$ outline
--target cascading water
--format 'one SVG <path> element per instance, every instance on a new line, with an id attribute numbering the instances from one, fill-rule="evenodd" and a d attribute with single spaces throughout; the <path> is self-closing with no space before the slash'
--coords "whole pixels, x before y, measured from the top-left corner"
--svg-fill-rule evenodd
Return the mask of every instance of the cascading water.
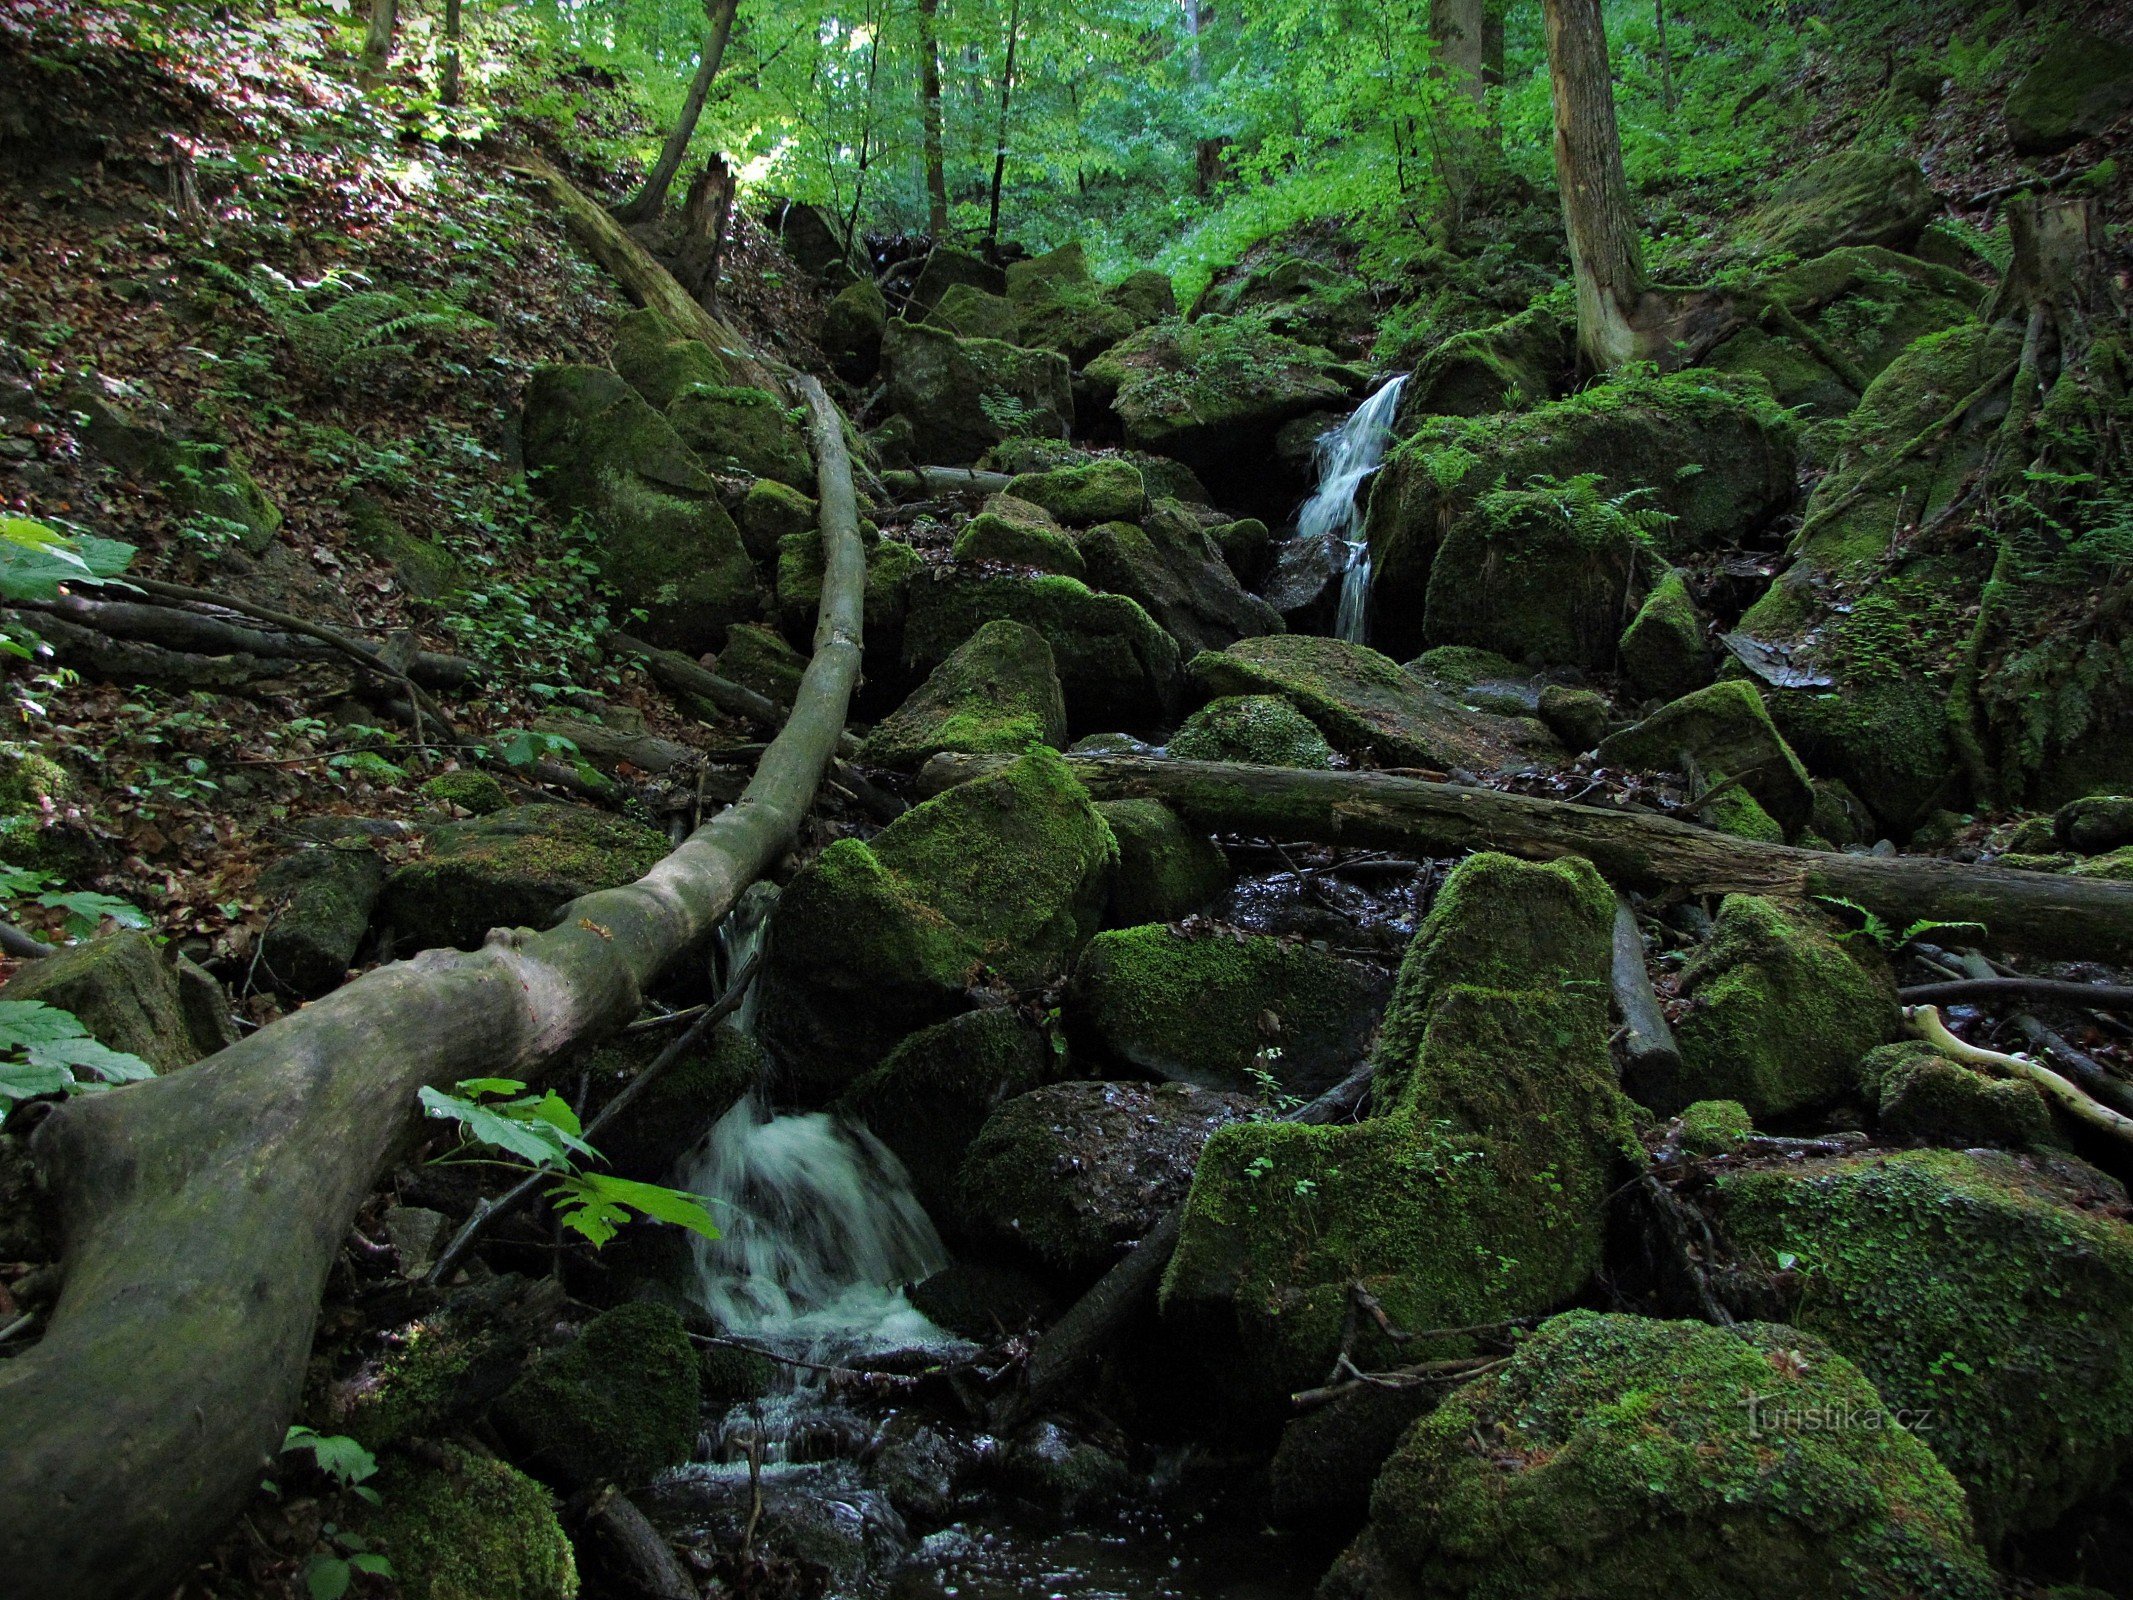
<path id="1" fill-rule="evenodd" d="M 1364 402 L 1341 426 L 1326 433 L 1316 443 L 1319 486 L 1298 515 L 1297 539 L 1324 543 L 1331 549 L 1336 538 L 1347 553 L 1335 626 L 1336 637 L 1349 642 L 1365 643 L 1372 568 L 1363 528 L 1362 487 L 1381 462 L 1391 435 L 1392 422 L 1406 377 L 1394 376 Z"/>

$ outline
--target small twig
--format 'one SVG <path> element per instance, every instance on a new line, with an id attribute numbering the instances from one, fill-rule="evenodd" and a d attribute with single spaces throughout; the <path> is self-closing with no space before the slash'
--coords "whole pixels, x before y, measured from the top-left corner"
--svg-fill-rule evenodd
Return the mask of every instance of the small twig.
<path id="1" fill-rule="evenodd" d="M 0 1343 L 8 1342 L 35 1322 L 36 1318 L 35 1313 L 24 1313 L 0 1330 Z"/>

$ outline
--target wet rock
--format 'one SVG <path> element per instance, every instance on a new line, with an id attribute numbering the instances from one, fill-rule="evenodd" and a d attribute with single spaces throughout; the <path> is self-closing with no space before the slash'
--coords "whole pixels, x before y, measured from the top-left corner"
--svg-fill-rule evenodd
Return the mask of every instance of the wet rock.
<path id="1" fill-rule="evenodd" d="M 759 1352 L 730 1346 L 706 1344 L 698 1348 L 698 1371 L 703 1402 L 708 1409 L 729 1408 L 760 1398 L 776 1390 L 781 1380 L 781 1370 L 777 1363 Z"/>
<path id="2" fill-rule="evenodd" d="M 1889 1141 L 1964 1147 L 1993 1146 L 2017 1149 L 2048 1146 L 2055 1142 L 2049 1106 L 2038 1087 L 2026 1081 L 1989 1078 L 1940 1054 L 1930 1044 L 1916 1041 L 1878 1047 L 1861 1058 L 1858 1077 L 1861 1094 L 1876 1110 L 1876 1128 Z"/>
<path id="3" fill-rule="evenodd" d="M 1765 253 L 1815 257 L 1842 246 L 1880 246 L 1901 250 L 1915 243 L 1926 223 L 1942 209 L 1917 162 L 1905 153 L 1852 147 L 1810 162 L 1781 184 L 1775 195 L 1749 215 L 1736 232 L 1740 239 Z"/>
<path id="4" fill-rule="evenodd" d="M 2019 155 L 2049 154 L 2107 130 L 2127 109 L 2133 109 L 2133 48 L 2086 30 L 2069 28 L 2055 39 L 2038 62 L 2014 86 L 2003 105 L 2003 114 L 2013 146 Z"/>
<path id="5" fill-rule="evenodd" d="M 968 1151 L 960 1179 L 963 1226 L 973 1234 L 1016 1244 L 1049 1269 L 1072 1276 L 1092 1276 L 1112 1264 L 1185 1195 L 1202 1148 L 1216 1129 L 1250 1114 L 1252 1100 L 1186 1085 L 1076 1082 L 1048 1086 L 1008 1101 L 989 1117 Z"/>
<path id="6" fill-rule="evenodd" d="M 999 773 L 959 786 L 908 811 L 872 840 L 841 839 L 822 852 L 787 887 L 773 916 L 763 999 L 762 1037 L 798 1095 L 826 1097 L 874 1066 L 902 1036 L 961 1009 L 966 991 L 988 973 L 1015 989 L 1036 990 L 1064 975 L 1080 946 L 1097 928 L 1115 869 L 1116 846 L 1085 791 L 1059 754 L 1040 747 Z"/>
<path id="7" fill-rule="evenodd" d="M 448 1443 L 435 1460 L 393 1456 L 375 1482 L 381 1503 L 357 1518 L 358 1531 L 393 1563 L 395 1587 L 406 1600 L 574 1600 L 579 1588 L 573 1548 L 558 1522 L 548 1491 L 509 1463 Z"/>
<path id="8" fill-rule="evenodd" d="M 1205 835 L 1192 830 L 1166 806 L 1150 799 L 1100 802 L 1097 808 L 1111 829 L 1120 851 L 1120 867 L 1106 921 L 1119 926 L 1172 921 L 1207 904 L 1230 883 L 1228 856 Z"/>
<path id="9" fill-rule="evenodd" d="M 1067 361 L 1054 352 L 1030 350 L 989 339 L 960 339 L 946 331 L 899 320 L 890 322 L 881 347 L 889 410 L 911 420 L 916 451 L 929 465 L 973 463 L 991 444 L 1018 434 L 1066 438 L 1074 415 Z"/>
<path id="10" fill-rule="evenodd" d="M 957 563 L 983 563 L 1063 575 L 1079 579 L 1087 577 L 1085 562 L 1076 541 L 1043 508 L 1008 494 L 996 494 L 987 501 L 984 511 L 963 526 L 952 551 Z"/>
<path id="11" fill-rule="evenodd" d="M 1677 699 L 1709 684 L 1714 672 L 1703 619 L 1696 608 L 1681 569 L 1670 569 L 1645 599 L 1618 642 L 1622 670 L 1638 693 L 1652 698 Z"/>
<path id="12" fill-rule="evenodd" d="M 985 339 L 1017 343 L 1017 318 L 1014 306 L 1002 295 L 990 293 L 966 283 L 950 286 L 932 310 L 919 319 L 932 326 L 943 328 L 965 339 Z"/>
<path id="13" fill-rule="evenodd" d="M 546 928 L 569 901 L 595 890 L 616 887 L 639 878 L 669 851 L 666 837 L 636 822 L 584 807 L 540 803 L 514 807 L 488 817 L 440 825 L 427 832 L 425 857 L 396 869 L 388 876 L 378 916 L 400 949 L 477 948 L 492 926 Z"/>
<path id="14" fill-rule="evenodd" d="M 1083 533 L 1079 544 L 1093 587 L 1134 599 L 1187 651 L 1221 649 L 1241 638 L 1282 632 L 1284 625 L 1272 607 L 1243 588 L 1199 517 L 1177 501 L 1158 501 L 1138 524 L 1109 521 Z"/>
<path id="15" fill-rule="evenodd" d="M 607 1171 L 632 1180 L 663 1183 L 672 1175 L 678 1162 L 706 1131 L 767 1075 L 768 1063 L 756 1040 L 729 1022 L 716 1028 L 686 1056 L 672 1065 L 598 1136 Z M 584 1065 L 602 1091 L 627 1085 L 672 1043 L 673 1030 L 620 1039 L 591 1052 Z"/>
<path id="16" fill-rule="evenodd" d="M 1019 622 L 1001 619 L 986 623 L 937 667 L 903 705 L 879 723 L 865 741 L 865 759 L 883 766 L 914 769 L 940 751 L 1018 754 L 1035 742 L 1061 749 L 1066 743 L 1065 702 L 1051 648 L 1041 633 Z"/>
<path id="17" fill-rule="evenodd" d="M 1544 403 L 1576 368 L 1575 328 L 1549 310 L 1537 307 L 1490 326 L 1455 335 L 1435 346 L 1416 369 L 1401 393 L 1395 429 L 1404 434 L 1421 418 L 1434 415 L 1477 417 Z"/>
<path id="18" fill-rule="evenodd" d="M 217 1044 L 197 1040 L 187 1021 L 177 978 L 154 943 L 143 933 L 121 932 L 59 949 L 55 954 L 20 965 L 0 991 L 0 998 L 10 1002 L 38 1002 L 73 1014 L 90 1037 L 110 1049 L 138 1057 L 159 1072 L 173 1071 L 198 1060 Z"/>
<path id="19" fill-rule="evenodd" d="M 1006 267 L 1006 295 L 1016 313 L 1018 344 L 1059 352 L 1077 369 L 1146 324 L 1125 306 L 1104 295 L 1088 268 L 1081 244 L 1077 240 L 1047 254 Z"/>
<path id="20" fill-rule="evenodd" d="M 662 412 L 686 389 L 697 386 L 722 387 L 732 379 L 722 359 L 703 341 L 687 333 L 649 307 L 626 314 L 618 326 L 611 360 L 616 372 L 654 408 Z"/>
<path id="21" fill-rule="evenodd" d="M 1100 1057 L 1166 1080 L 1246 1093 L 1255 1092 L 1255 1070 L 1266 1074 L 1287 1094 L 1306 1100 L 1337 1082 L 1363 1060 L 1390 987 L 1385 974 L 1301 942 L 1214 929 L 1189 935 L 1152 923 L 1100 934 L 1082 951 L 1066 1012 L 1076 1036 Z"/>
<path id="22" fill-rule="evenodd" d="M 1246 762 L 1320 771 L 1335 766 L 1333 751 L 1314 724 L 1285 700 L 1272 695 L 1240 695 L 1217 698 L 1193 713 L 1168 743 L 1168 754 L 1181 759 Z"/>
<path id="23" fill-rule="evenodd" d="M 1130 1496 L 1136 1484 L 1128 1464 L 1118 1455 L 1091 1441 L 1077 1438 L 1060 1423 L 1048 1419 L 1031 1425 L 1010 1444 L 1003 1467 L 1012 1492 L 1049 1512 L 1069 1518 L 1095 1513 Z"/>
<path id="24" fill-rule="evenodd" d="M 1264 580 L 1263 596 L 1283 618 L 1291 632 L 1331 632 L 1337 619 L 1342 586 L 1352 558 L 1347 541 L 1335 534 L 1305 535 L 1299 533 L 1284 539 L 1273 551 L 1273 571 Z"/>
<path id="25" fill-rule="evenodd" d="M 1778 732 L 1761 696 L 1745 682 L 1729 680 L 1684 696 L 1601 742 L 1596 753 L 1601 764 L 1646 772 L 1688 772 L 1692 764 L 1703 790 L 1732 777 L 1790 834 L 1810 823 L 1815 796 L 1806 770 Z"/>
<path id="26" fill-rule="evenodd" d="M 1736 1329 L 1580 1311 L 1553 1319 L 1519 1347 L 1505 1367 L 1458 1390 L 1414 1429 L 1389 1462 L 1372 1496 L 1372 1527 L 1320 1592 L 1385 1600 L 1414 1593 L 1639 1600 L 1656 1593 L 1704 1590 L 1760 1600 L 1813 1593 L 1889 1599 L 1986 1600 L 1998 1591 L 1957 1486 L 1921 1439 L 1895 1424 L 1868 1378 L 1813 1337 L 1779 1324 L 1748 1324 Z M 1874 1417 L 1875 1423 L 1833 1428 L 1818 1423 L 1829 1415 Z"/>
<path id="27" fill-rule="evenodd" d="M 1783 1252 L 1799 1263 L 1785 1313 L 1859 1366 L 1889 1407 L 1928 1416 L 1933 1450 L 1965 1488 L 1982 1537 L 1992 1546 L 2011 1533 L 2049 1527 L 2074 1505 L 2105 1487 L 2133 1453 L 2133 1358 L 2120 1334 L 2133 1303 L 2133 1239 L 2121 1186 L 2071 1158 L 1923 1150 L 1812 1160 L 1724 1176 L 1718 1182 L 1718 1216 L 1734 1246 L 1765 1262 Z"/>
<path id="28" fill-rule="evenodd" d="M 1141 471 L 1128 460 L 1110 456 L 1079 465 L 1059 467 L 1044 472 L 1023 474 L 1010 481 L 1008 492 L 1020 499 L 1035 503 L 1068 525 L 1083 527 L 1110 521 L 1136 522 L 1148 506 L 1148 492 Z"/>
<path id="29" fill-rule="evenodd" d="M 2118 795 L 2090 795 L 2071 801 L 2059 809 L 2051 819 L 2054 836 L 2065 848 L 2087 855 L 2099 855 L 2133 842 L 2133 797 Z"/>
<path id="30" fill-rule="evenodd" d="M 899 1512 L 926 1525 L 947 1522 L 956 1508 L 959 1482 L 972 1464 L 970 1454 L 946 1435 L 906 1413 L 892 1418 L 884 1430 L 871 1475 Z"/>
<path id="31" fill-rule="evenodd" d="M 1272 532 L 1265 522 L 1257 518 L 1239 518 L 1207 527 L 1206 531 L 1239 581 L 1247 587 L 1255 586 L 1266 577 L 1274 555 Z"/>
<path id="32" fill-rule="evenodd" d="M 1833 1100 L 1853 1087 L 1861 1056 L 1896 1035 L 1899 1018 L 1893 979 L 1879 949 L 1863 938 L 1841 939 L 1830 917 L 1802 904 L 1736 893 L 1722 901 L 1715 935 L 1684 968 L 1678 992 L 1692 1003 L 1675 1026 L 1682 1067 L 1648 1064 L 1628 1076 L 1624 1086 L 1638 1101 L 1663 1116 L 1701 1098 L 1734 1098 L 1759 1120 Z"/>
<path id="33" fill-rule="evenodd" d="M 573 1343 L 540 1359 L 493 1407 L 494 1420 L 530 1465 L 564 1487 L 583 1488 L 610 1481 L 627 1488 L 643 1484 L 662 1469 L 688 1459 L 697 1442 L 700 1390 L 697 1358 L 679 1317 L 671 1309 L 639 1302 L 594 1316 Z"/>
<path id="34" fill-rule="evenodd" d="M 878 287 L 870 281 L 859 281 L 842 290 L 830 303 L 824 313 L 819 342 L 837 374 L 848 382 L 861 383 L 873 376 L 879 364 L 880 350 L 888 318 L 888 306 Z"/>
<path id="35" fill-rule="evenodd" d="M 909 1294 L 913 1306 L 942 1329 L 981 1344 L 991 1345 L 1017 1333 L 1051 1323 L 1061 1309 L 1056 1296 L 1040 1278 L 1011 1265 L 981 1262 L 958 1262 L 913 1287 Z"/>
<path id="36" fill-rule="evenodd" d="M 698 386 L 683 391 L 668 409 L 668 418 L 683 442 L 711 467 L 779 481 L 804 492 L 816 486 L 814 468 L 805 435 L 786 407 L 767 391 L 754 387 Z"/>
<path id="37" fill-rule="evenodd" d="M 733 516 L 750 557 L 758 561 L 774 561 L 784 538 L 817 528 L 817 503 L 811 497 L 790 486 L 769 478 L 759 478 L 750 488 Z"/>
<path id="38" fill-rule="evenodd" d="M 266 980 L 283 994 L 312 999 L 338 986 L 346 977 L 368 928 L 387 875 L 383 861 L 366 843 L 343 846 L 323 846 L 299 851 L 267 867 L 254 888 L 272 918 L 261 938 L 261 971 Z"/>

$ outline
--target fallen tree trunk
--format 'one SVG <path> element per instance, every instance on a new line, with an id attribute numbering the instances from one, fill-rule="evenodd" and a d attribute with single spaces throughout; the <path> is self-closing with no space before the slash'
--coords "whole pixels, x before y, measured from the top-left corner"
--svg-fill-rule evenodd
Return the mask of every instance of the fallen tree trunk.
<path id="1" fill-rule="evenodd" d="M 958 493 L 985 495 L 1004 492 L 1012 480 L 1009 474 L 962 467 L 919 466 L 911 469 L 888 470 L 882 474 L 882 484 L 893 493 L 935 495 Z"/>
<path id="2" fill-rule="evenodd" d="M 652 677 L 672 694 L 703 702 L 717 710 L 744 718 L 762 728 L 774 730 L 782 726 L 789 714 L 787 708 L 757 691 L 717 675 L 678 652 L 662 649 L 616 629 L 604 636 L 604 643 L 641 659 Z M 861 742 L 848 733 L 840 736 L 839 753 L 848 757 L 858 753 Z"/>
<path id="3" fill-rule="evenodd" d="M 2051 958 L 2133 961 L 2133 884 L 1958 863 L 1935 858 L 1852 855 L 1753 842 L 1664 817 L 1372 772 L 1316 771 L 1147 757 L 1074 757 L 1073 768 L 1098 799 L 1149 798 L 1163 801 L 1201 829 L 1450 853 L 1489 849 L 1534 859 L 1584 855 L 1613 883 L 1648 891 L 1745 892 L 1851 900 L 1901 929 L 1918 920 L 1981 923 L 1994 944 Z M 929 794 L 998 769 L 1006 757 L 941 755 L 921 770 L 920 785 Z"/>
<path id="4" fill-rule="evenodd" d="M 417 1089 L 477 1075 L 528 1075 L 574 1042 L 621 1025 L 663 966 L 703 937 L 792 841 L 830 761 L 860 664 L 864 562 L 841 420 L 817 384 L 801 380 L 812 417 L 826 567 L 815 646 L 794 711 L 738 803 L 702 827 L 637 883 L 575 900 L 550 931 L 497 930 L 478 952 L 438 950 L 377 970 L 186 1071 L 58 1105 L 35 1131 L 32 1152 L 64 1219 L 65 1286 L 42 1343 L 0 1369 L 0 1570 L 11 1593 L 119 1600 L 169 1590 L 200 1548 L 237 1512 L 274 1456 L 299 1394 L 326 1273 L 415 1105 Z"/>

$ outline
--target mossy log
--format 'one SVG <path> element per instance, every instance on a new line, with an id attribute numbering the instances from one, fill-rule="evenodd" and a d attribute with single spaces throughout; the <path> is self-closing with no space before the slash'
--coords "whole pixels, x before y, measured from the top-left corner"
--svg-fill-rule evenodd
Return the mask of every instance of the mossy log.
<path id="1" fill-rule="evenodd" d="M 186 1071 L 56 1106 L 34 1132 L 33 1155 L 65 1222 L 65 1287 L 40 1344 L 0 1368 L 0 1566 L 9 1592 L 113 1600 L 169 1591 L 201 1547 L 237 1512 L 274 1456 L 299 1395 L 321 1294 L 338 1249 L 415 1107 L 417 1089 L 477 1075 L 532 1075 L 569 1045 L 621 1025 L 660 970 L 703 936 L 790 844 L 831 759 L 860 664 L 864 562 L 841 419 L 816 383 L 799 381 L 811 411 L 827 566 L 814 650 L 795 708 L 742 797 L 634 883 L 572 901 L 549 931 L 497 930 L 478 952 L 435 950 L 373 972 Z"/>
<path id="2" fill-rule="evenodd" d="M 1619 887 L 1715 894 L 1739 892 L 1850 900 L 1899 928 L 1919 920 L 1982 923 L 1993 945 L 2056 959 L 2133 961 L 2133 884 L 1959 863 L 1936 858 L 1842 854 L 1755 842 L 1654 814 L 1616 810 L 1374 772 L 1316 771 L 1138 757 L 1074 757 L 1074 770 L 1097 800 L 1160 799 L 1200 829 L 1446 853 L 1491 849 L 1538 860 L 1581 854 Z M 929 761 L 919 780 L 929 794 L 993 771 L 1002 758 L 946 754 Z"/>

